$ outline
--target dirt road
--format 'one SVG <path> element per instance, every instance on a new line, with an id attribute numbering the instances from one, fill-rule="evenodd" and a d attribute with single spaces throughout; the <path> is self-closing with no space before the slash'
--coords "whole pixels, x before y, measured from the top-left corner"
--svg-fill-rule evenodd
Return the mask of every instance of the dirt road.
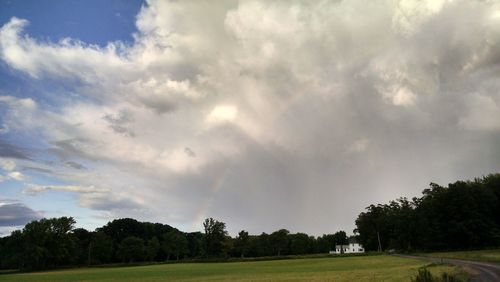
<path id="1" fill-rule="evenodd" d="M 471 274 L 472 278 L 471 281 L 492 282 L 500 282 L 500 264 L 471 261 L 461 260 L 455 259 L 439 258 L 425 257 L 421 256 L 403 255 L 396 255 L 401 257 L 419 259 L 439 263 L 444 263 L 451 264 L 462 267 Z"/>

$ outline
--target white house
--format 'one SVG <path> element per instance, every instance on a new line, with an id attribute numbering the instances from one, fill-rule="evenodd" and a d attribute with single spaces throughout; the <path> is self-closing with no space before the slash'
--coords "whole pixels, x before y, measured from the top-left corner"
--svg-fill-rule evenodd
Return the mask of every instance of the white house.
<path id="1" fill-rule="evenodd" d="M 346 254 L 363 253 L 365 252 L 363 246 L 354 240 L 348 240 L 350 241 L 348 245 L 336 245 L 335 247 L 335 251 L 331 251 L 328 253 L 333 254 Z"/>

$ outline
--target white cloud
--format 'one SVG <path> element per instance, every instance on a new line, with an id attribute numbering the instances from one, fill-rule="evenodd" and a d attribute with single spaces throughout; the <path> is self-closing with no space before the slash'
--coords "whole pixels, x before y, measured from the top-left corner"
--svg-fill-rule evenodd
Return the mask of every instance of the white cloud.
<path id="1" fill-rule="evenodd" d="M 15 169 L 16 167 L 16 163 L 12 160 L 10 159 L 0 158 L 0 168 L 4 170 L 5 171 L 11 171 Z"/>
<path id="2" fill-rule="evenodd" d="M 93 82 L 114 77 L 115 72 L 119 69 L 121 74 L 131 70 L 130 65 L 118 54 L 123 47 L 112 43 L 108 44 L 104 49 L 67 38 L 62 40 L 56 44 L 52 43 L 40 43 L 29 37 L 25 37 L 20 34 L 29 22 L 26 20 L 14 18 L 0 29 L 0 41 L 1 51 L 0 56 L 10 65 L 15 68 L 26 72 L 35 78 L 39 78 L 44 73 L 69 78 L 79 78 L 86 82 L 92 81 Z"/>
<path id="3" fill-rule="evenodd" d="M 9 173 L 8 172 L 8 177 L 15 180 L 20 181 L 22 181 L 26 179 L 25 175 L 18 171 L 13 171 Z"/>
<path id="4" fill-rule="evenodd" d="M 128 45 L 116 42 L 100 47 L 69 39 L 53 42 L 36 40 L 24 31 L 27 21 L 14 18 L 0 29 L 0 58 L 13 69 L 26 73 L 36 79 L 55 78 L 73 86 L 74 96 L 62 97 L 57 107 L 47 107 L 36 98 L 0 97 L 7 110 L 2 114 L 3 128 L 31 136 L 38 132 L 41 145 L 55 161 L 52 175 L 70 185 L 37 185 L 27 188 L 27 194 L 54 191 L 75 193 L 81 206 L 126 216 L 146 216 L 188 226 L 208 215 L 226 217 L 235 228 L 249 226 L 255 232 L 272 231 L 278 221 L 285 226 L 318 233 L 352 227 L 353 218 L 368 204 L 404 195 L 415 195 L 429 181 L 462 179 L 464 170 L 476 177 L 499 167 L 496 161 L 470 165 L 470 156 L 483 148 L 495 148 L 489 134 L 498 131 L 498 70 L 500 34 L 495 13 L 500 7 L 491 2 L 447 1 L 369 1 L 355 0 L 335 2 L 276 2 L 256 1 L 205 3 L 182 1 L 149 1 L 137 16 L 135 41 Z M 479 130 L 478 141 L 463 140 L 461 130 Z M 348 207 L 331 204 L 340 193 L 350 203 Z M 7 173 L 21 173 L 16 165 L 0 163 Z M 424 156 L 432 155 L 434 159 L 422 166 Z M 86 169 L 77 169 L 74 164 L 84 163 Z M 276 212 L 276 205 L 282 206 L 283 214 Z M 165 205 L 171 213 L 165 214 Z"/>
<path id="5" fill-rule="evenodd" d="M 483 95 L 475 93 L 468 96 L 467 98 L 468 104 L 468 108 L 464 116 L 460 118 L 459 123 L 462 126 L 468 129 L 475 130 L 489 130 L 496 131 L 500 130 L 500 101 L 498 101 L 494 98 L 487 95 Z"/>
<path id="6" fill-rule="evenodd" d="M 394 28 L 404 34 L 408 36 L 417 31 L 420 26 L 442 10 L 444 5 L 453 1 L 454 0 L 422 0 L 424 1 L 416 0 L 400 0 L 398 1 L 394 1 L 395 5 L 395 11 L 392 19 Z"/>
<path id="7" fill-rule="evenodd" d="M 350 145 L 349 147 L 349 151 L 351 152 L 360 153 L 365 151 L 368 149 L 370 142 L 370 140 L 366 138 L 361 138 L 352 143 L 351 147 Z"/>
<path id="8" fill-rule="evenodd" d="M 111 191 L 108 189 L 98 188 L 94 186 L 88 186 L 66 185 L 44 185 L 28 184 L 28 188 L 23 190 L 23 194 L 24 193 L 31 195 L 35 195 L 43 192 L 52 191 L 61 191 L 77 193 L 85 194 L 88 193 L 105 193 Z"/>
<path id="9" fill-rule="evenodd" d="M 238 111 L 236 107 L 229 105 L 219 105 L 215 107 L 214 108 L 207 117 L 206 121 L 210 123 L 219 123 L 230 122 L 234 121 L 237 117 L 237 115 Z"/>
<path id="10" fill-rule="evenodd" d="M 27 110 L 32 110 L 36 109 L 36 103 L 30 98 L 24 98 L 20 99 L 10 96 L 0 96 L 0 102 L 6 103 L 10 105 L 11 106 L 23 108 Z"/>
<path id="11" fill-rule="evenodd" d="M 389 93 L 389 97 L 393 100 L 392 101 L 393 104 L 399 106 L 410 106 L 415 104 L 416 97 L 417 97 L 412 91 L 405 87 L 402 87 L 396 90 L 393 94 L 391 98 Z"/>

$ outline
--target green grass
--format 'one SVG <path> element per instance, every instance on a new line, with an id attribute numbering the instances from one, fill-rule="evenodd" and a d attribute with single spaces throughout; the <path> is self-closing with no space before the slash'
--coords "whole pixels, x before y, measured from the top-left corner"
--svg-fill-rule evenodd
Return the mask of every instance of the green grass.
<path id="1" fill-rule="evenodd" d="M 424 253 L 418 255 L 433 257 L 442 258 L 462 259 L 465 260 L 479 261 L 488 262 L 500 263 L 500 249 L 496 249 L 492 250 L 484 250 L 468 251 L 450 252 L 446 252 Z"/>
<path id="2" fill-rule="evenodd" d="M 423 266 L 427 263 L 418 260 L 382 255 L 377 256 L 342 257 L 264 261 L 220 263 L 189 263 L 169 264 L 129 267 L 99 268 L 87 268 L 29 273 L 8 274 L 0 275 L 0 281 L 408 281 L 417 274 L 418 268 Z M 447 266 L 432 266 L 432 272 L 438 274 L 444 271 L 453 271 L 455 267 Z"/>

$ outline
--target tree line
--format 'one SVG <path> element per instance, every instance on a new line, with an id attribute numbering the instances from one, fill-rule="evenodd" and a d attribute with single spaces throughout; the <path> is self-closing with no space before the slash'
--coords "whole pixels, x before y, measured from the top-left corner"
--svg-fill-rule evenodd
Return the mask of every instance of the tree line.
<path id="1" fill-rule="evenodd" d="M 425 251 L 477 249 L 500 246 L 500 174 L 492 174 L 485 177 L 467 181 L 459 181 L 450 184 L 446 187 L 431 183 L 429 188 L 424 190 L 421 197 L 415 197 L 411 201 L 406 198 L 400 198 L 385 204 L 371 205 L 356 218 L 356 232 L 359 240 L 367 250 Z"/>
<path id="2" fill-rule="evenodd" d="M 74 227 L 76 223 L 72 217 L 61 217 L 31 221 L 21 230 L 13 231 L 11 235 L 0 239 L 0 268 L 5 269 L 38 270 L 62 267 L 94 265 L 116 263 L 160 262 L 184 259 L 216 259 L 234 257 L 251 257 L 274 256 L 326 253 L 334 248 L 336 244 L 346 244 L 348 239 L 347 234 L 343 231 L 316 237 L 303 233 L 291 233 L 284 228 L 269 234 L 251 235 L 243 229 L 235 238 L 228 235 L 225 223 L 209 217 L 203 222 L 204 232 L 183 232 L 166 224 L 143 222 L 128 218 L 114 220 L 93 231 Z"/>
<path id="3" fill-rule="evenodd" d="M 304 233 L 291 233 L 284 228 L 268 234 L 251 235 L 245 230 L 240 231 L 234 238 L 228 235 L 225 223 L 211 218 L 206 219 L 203 223 L 204 230 L 200 232 L 183 232 L 167 224 L 142 222 L 130 218 L 116 219 L 93 231 L 75 227 L 76 222 L 71 216 L 31 221 L 21 230 L 13 231 L 10 236 L 0 238 L 0 268 L 7 269 L 36 270 L 72 266 L 83 266 L 116 263 L 159 262 L 184 259 L 204 259 L 238 257 L 257 257 L 327 253 L 339 244 L 347 244 L 349 239 L 344 231 L 315 237 Z M 483 178 L 470 181 L 458 181 L 445 187 L 432 183 L 428 189 L 423 190 L 423 195 L 412 199 L 400 198 L 385 204 L 371 205 L 356 218 L 355 238 L 369 251 L 421 251 L 473 249 L 500 246 L 500 174 L 492 174 Z"/>

